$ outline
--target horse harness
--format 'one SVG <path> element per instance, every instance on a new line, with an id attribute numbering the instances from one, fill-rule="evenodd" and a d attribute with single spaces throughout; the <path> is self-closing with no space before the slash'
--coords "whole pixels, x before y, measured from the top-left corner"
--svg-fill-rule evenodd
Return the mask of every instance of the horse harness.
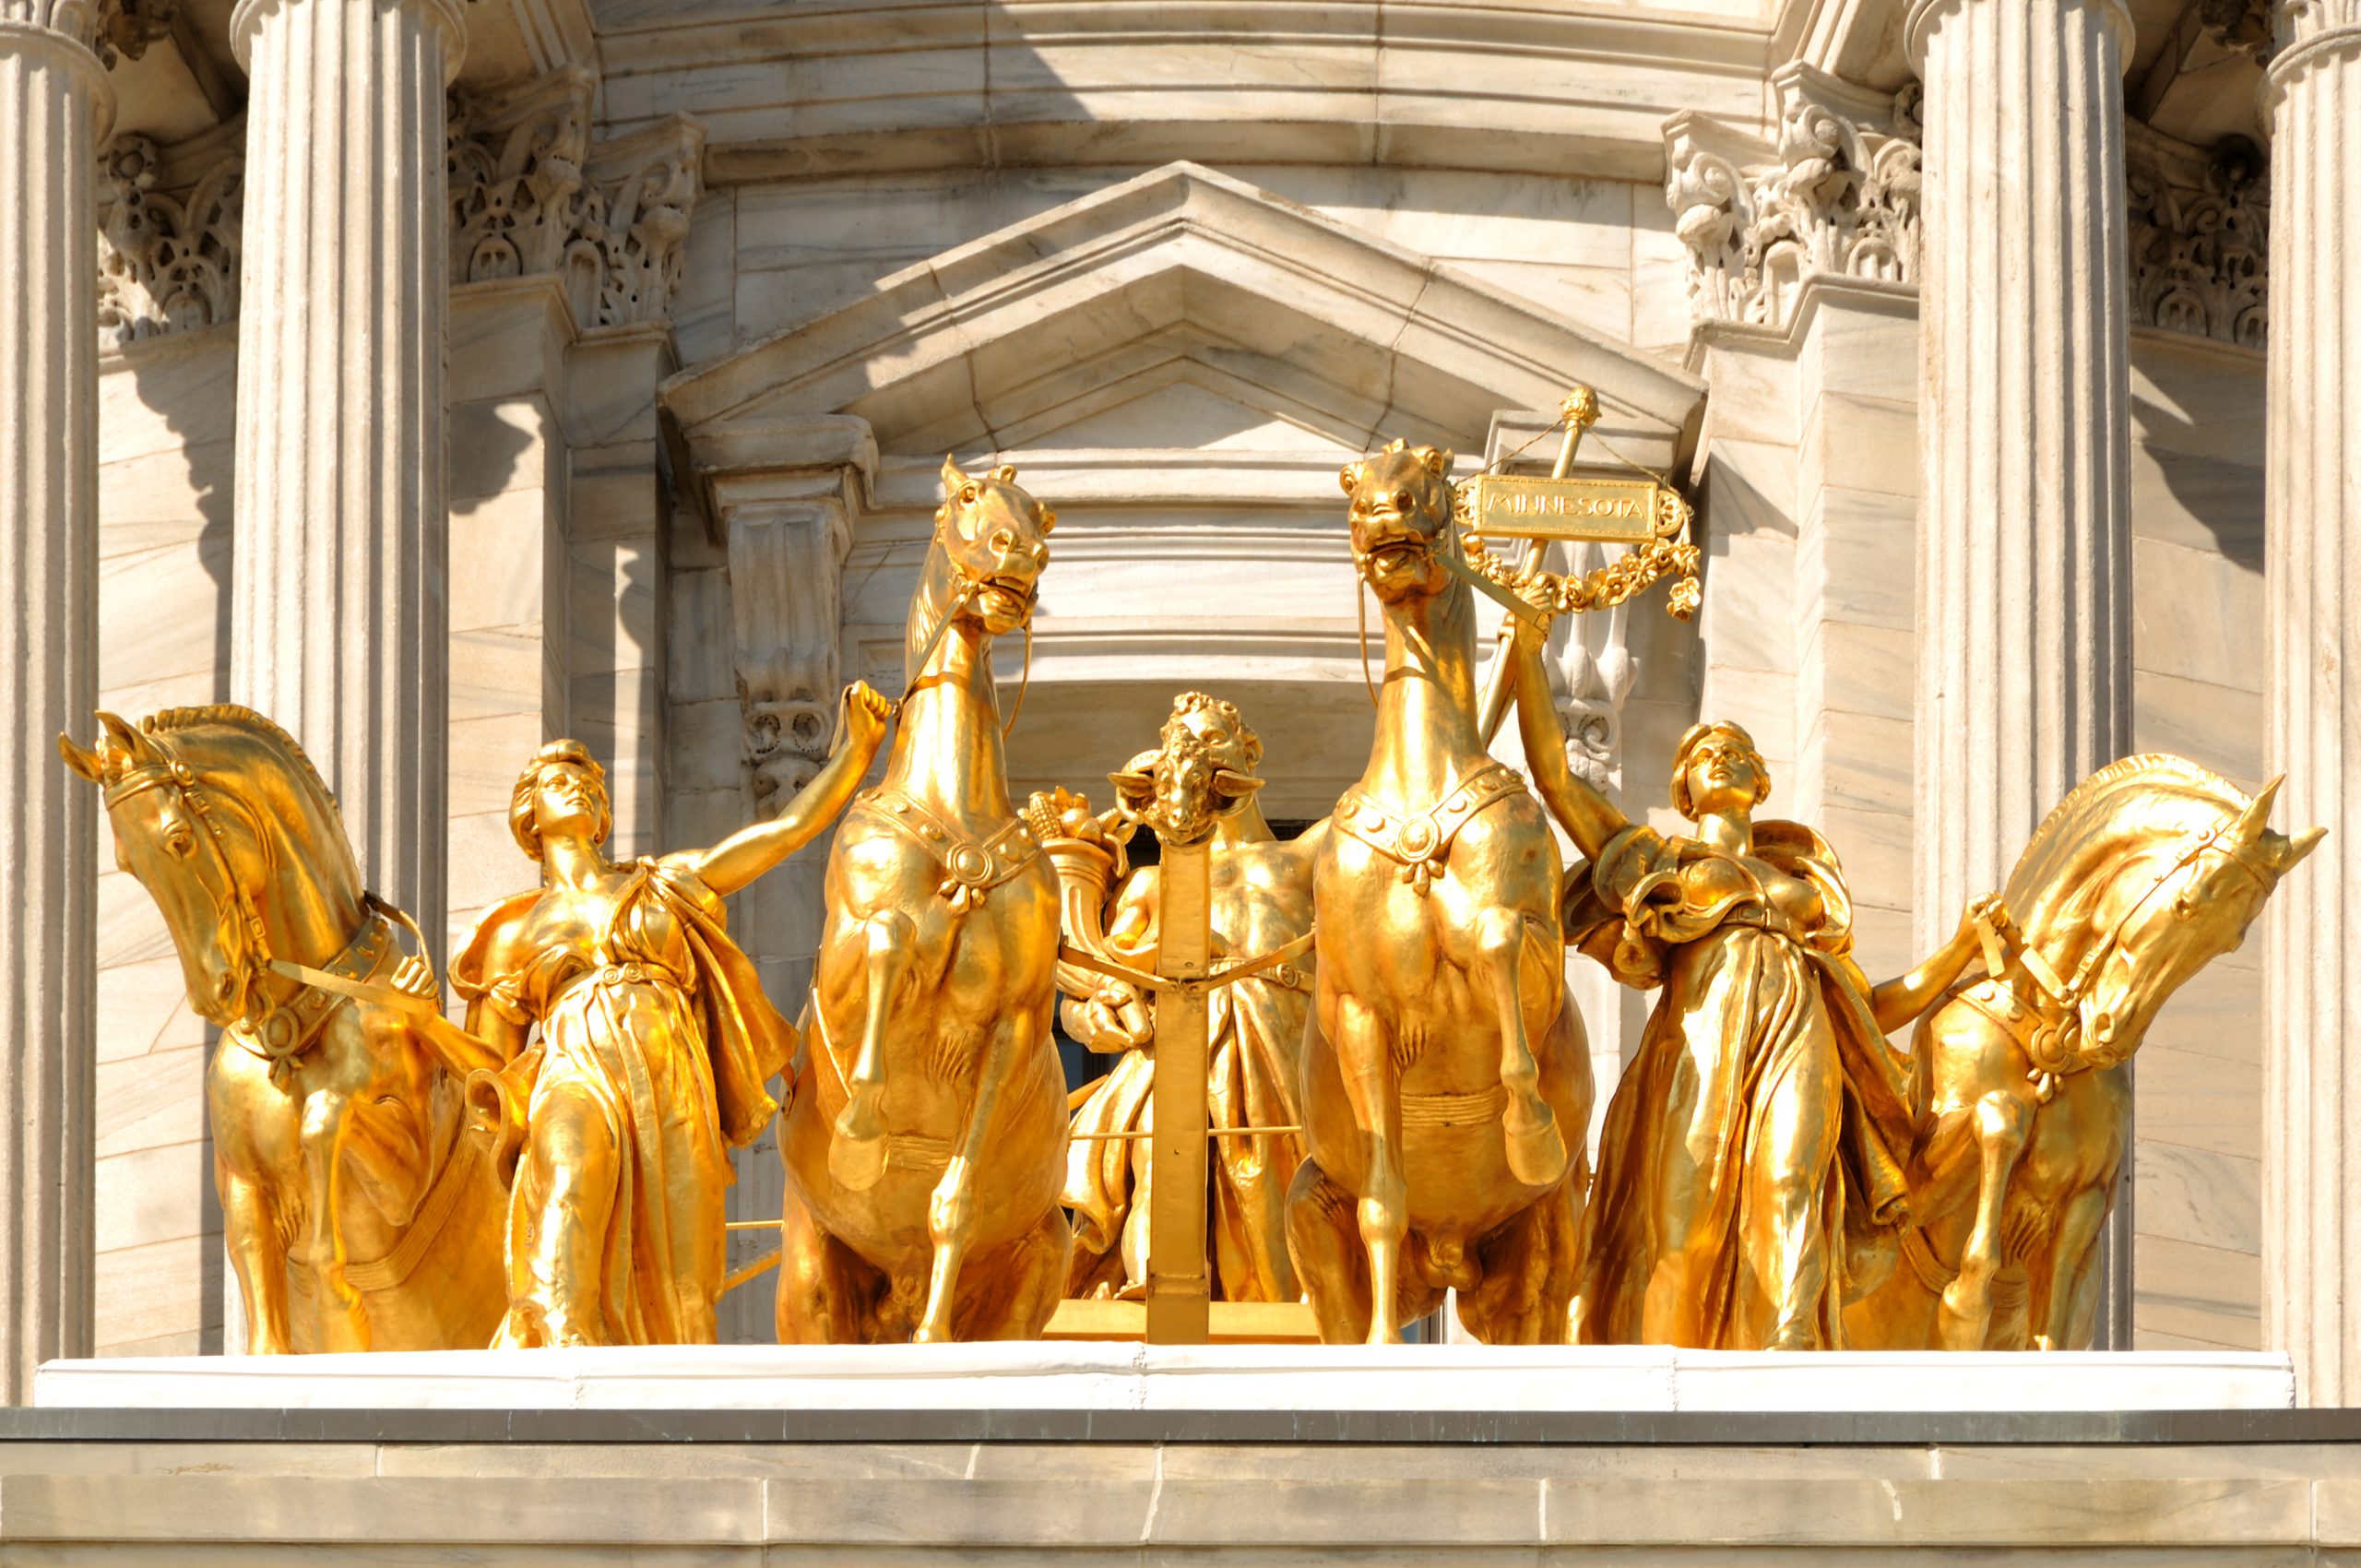
<path id="1" fill-rule="evenodd" d="M 1016 819 L 985 839 L 964 834 L 937 812 L 901 789 L 883 785 L 864 794 L 864 802 L 935 858 L 945 874 L 936 892 L 949 902 L 955 913 L 965 914 L 979 907 L 990 892 L 1013 879 L 1045 853 L 1025 821 Z"/>
<path id="2" fill-rule="evenodd" d="M 2063 1077 L 2113 1062 L 2105 1059 L 2106 1038 L 2099 1040 L 2100 1053 L 2087 1052 L 2083 1046 L 2081 1004 L 2102 962 L 2120 945 L 2123 930 L 2161 890 L 2206 853 L 2216 849 L 2267 885 L 2270 879 L 2247 858 L 2242 847 L 2220 843 L 2230 825 L 2222 825 L 2199 838 L 2159 874 L 2079 962 L 2070 977 L 2065 979 L 2019 931 L 2012 964 L 2031 982 L 2033 995 L 2021 994 L 2011 976 L 2012 962 L 2002 935 L 2009 923 L 2005 911 L 1979 913 L 1975 917 L 1987 967 L 1984 977 L 1955 981 L 1943 999 L 1962 1002 L 1999 1028 L 2023 1048 L 2031 1064 L 2026 1077 L 2035 1087 L 2037 1102 L 2048 1104 Z"/>
<path id="3" fill-rule="evenodd" d="M 218 922 L 231 915 L 245 927 L 252 948 L 246 976 L 248 994 L 255 994 L 255 976 L 273 972 L 272 955 L 263 917 L 247 888 L 236 878 L 211 799 L 188 764 L 172 757 L 164 763 L 130 771 L 105 790 L 104 805 L 110 811 L 122 802 L 151 789 L 172 787 L 201 827 L 215 877 L 196 876 L 214 905 Z M 228 1025 L 224 1034 L 267 1064 L 272 1084 L 281 1087 L 316 1043 L 328 1019 L 351 998 L 299 981 L 293 996 L 268 1004 L 260 1015 Z M 366 918 L 341 951 L 321 968 L 338 979 L 361 983 L 375 981 L 401 957 L 392 932 L 397 924 L 409 931 L 421 952 L 426 948 L 421 932 L 408 913 L 371 893 L 362 893 Z M 255 835 L 267 861 L 269 856 L 268 839 Z"/>
<path id="4" fill-rule="evenodd" d="M 1421 811 L 1400 811 L 1381 803 L 1356 786 L 1346 790 L 1335 808 L 1335 820 L 1347 833 L 1402 865 L 1401 877 L 1422 897 L 1446 869 L 1451 848 L 1459 831 L 1492 804 L 1525 791 L 1525 778 L 1512 766 L 1489 758 L 1466 773 L 1436 803 Z"/>

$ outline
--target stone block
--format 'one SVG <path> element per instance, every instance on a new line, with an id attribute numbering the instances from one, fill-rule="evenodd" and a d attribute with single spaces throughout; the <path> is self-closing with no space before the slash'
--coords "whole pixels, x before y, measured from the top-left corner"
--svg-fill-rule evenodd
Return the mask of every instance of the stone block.
<path id="1" fill-rule="evenodd" d="M 98 933 L 97 968 L 103 972 L 123 965 L 171 958 L 176 954 L 168 928 L 149 896 L 127 873 L 102 869 L 98 883 Z"/>
<path id="2" fill-rule="evenodd" d="M 682 278 L 670 311 L 682 362 L 694 364 L 724 356 L 735 346 L 733 281 L 737 267 L 737 189 L 706 189 L 692 213 L 689 232 L 684 244 Z"/>
<path id="3" fill-rule="evenodd" d="M 548 602 L 546 574 L 551 568 L 547 524 L 548 493 L 539 488 L 512 490 L 486 499 L 464 512 L 455 512 L 449 524 L 452 569 L 449 587 L 450 625 L 455 635 L 489 627 L 528 630 L 543 624 Z"/>
<path id="4" fill-rule="evenodd" d="M 1596 333 L 1619 341 L 1628 340 L 1631 332 L 1631 303 L 1630 274 L 1626 267 L 1582 267 L 1548 263 L 1474 258 L 1457 261 L 1457 267 L 1523 301 Z"/>
<path id="5" fill-rule="evenodd" d="M 2216 771 L 2250 793 L 2263 783 L 2265 712 L 2260 693 L 2252 687 L 2182 678 L 2142 667 L 2134 671 L 2133 744 L 2137 750 L 2172 752 Z"/>
<path id="6" fill-rule="evenodd" d="M 222 1243 L 217 1218 L 213 1229 L 100 1253 L 94 1262 L 94 1344 L 99 1356 L 192 1354 L 219 1346 L 226 1261 L 219 1255 Z M 206 1160 L 189 1158 L 182 1184 L 200 1196 L 212 1179 Z M 110 1202 L 122 1202 L 128 1195 L 102 1182 L 97 1198 L 102 1211 Z M 18 1467 L 12 1452 L 6 1467 Z M 7 1526 L 0 1522 L 0 1538 Z"/>
<path id="7" fill-rule="evenodd" d="M 486 814 L 505 816 L 518 774 L 542 742 L 545 725 L 537 706 L 511 714 L 481 716 L 455 721 L 450 728 L 447 809 L 453 818 Z"/>
<path id="8" fill-rule="evenodd" d="M 2140 1137 L 2227 1155 L 2260 1159 L 2262 1153 L 2262 1070 L 2258 1063 L 2178 1050 L 2150 1038 L 2136 1054 L 2136 1099 Z"/>
<path id="9" fill-rule="evenodd" d="M 2262 355 L 2177 334 L 2143 331 L 2133 334 L 2130 357 L 2133 430 L 2137 445 L 2241 463 L 2257 463 L 2265 450 L 2266 386 Z"/>
<path id="10" fill-rule="evenodd" d="M 2133 649 L 2136 667 L 2184 679 L 2245 690 L 2259 687 L 2264 659 L 2262 581 L 2259 573 L 2239 567 L 2221 554 L 2140 538 L 2133 543 Z"/>
<path id="11" fill-rule="evenodd" d="M 457 563 L 456 520 L 472 514 L 488 499 L 516 490 L 540 491 L 550 487 L 564 459 L 553 410 L 545 395 L 536 393 L 491 400 L 455 402 L 450 410 L 450 493 L 455 524 L 454 561 Z"/>
<path id="12" fill-rule="evenodd" d="M 1797 476 L 1799 493 L 1808 494 L 1835 487 L 1915 499 L 1919 492 L 1916 409 L 1832 390 L 1822 393 L 1815 418 L 1806 422 L 1802 434 Z"/>
<path id="13" fill-rule="evenodd" d="M 888 1485 L 852 1488 L 836 1479 L 773 1479 L 764 1485 L 766 1538 L 778 1545 L 848 1547 L 958 1547 L 969 1551 L 1019 1547 L 1037 1551 L 1067 1549 L 1135 1547 L 1144 1538 L 1155 1488 L 1149 1479 L 1098 1479 L 1085 1486 L 1060 1479 L 930 1479 L 904 1477 Z"/>
<path id="14" fill-rule="evenodd" d="M 1703 606 L 1696 624 L 1708 669 L 1730 668 L 1791 674 L 1795 669 L 1792 606 L 1794 552 L 1791 539 L 1751 532 L 1733 537 L 1710 534 L 1705 542 L 1707 556 L 1703 575 Z"/>
<path id="15" fill-rule="evenodd" d="M 659 662 L 658 624 L 661 564 L 654 540 L 596 539 L 575 540 L 567 562 L 569 658 L 566 665 L 578 683 L 584 678 L 652 667 Z"/>
<path id="16" fill-rule="evenodd" d="M 100 455 L 105 462 L 216 443 L 226 445 L 233 441 L 237 350 L 235 328 L 220 328 L 159 339 L 105 362 L 99 381 Z"/>
<path id="17" fill-rule="evenodd" d="M 688 702 L 673 701 L 668 711 L 669 781 L 674 790 L 716 790 L 736 788 L 740 782 L 744 742 L 743 707 L 734 695 L 727 698 Z"/>
<path id="18" fill-rule="evenodd" d="M 1797 565 L 1799 610 L 1826 619 L 1915 634 L 1916 625 L 1915 499 L 1880 492 L 1831 488 L 1799 496 Z"/>
<path id="19" fill-rule="evenodd" d="M 2136 1222 L 2141 1234 L 2167 1237 L 2237 1253 L 2255 1253 L 2260 1252 L 2260 1160 L 2144 1139 L 2140 1140 L 2133 1170 Z"/>
<path id="20" fill-rule="evenodd" d="M 1792 538 L 1797 530 L 1794 448 L 1776 441 L 1759 441 L 1717 434 L 1706 456 L 1703 481 L 1703 531 L 1716 539 L 1752 536 Z"/>
<path id="21" fill-rule="evenodd" d="M 208 1028 L 186 1005 L 184 974 L 176 956 L 169 954 L 146 960 L 118 964 L 103 969 L 97 991 L 95 1034 L 98 1063 L 137 1059 L 151 1051 L 206 1043 Z M 132 880 L 115 873 L 125 883 Z"/>
<path id="22" fill-rule="evenodd" d="M 1865 716 L 1838 709 L 1822 709 L 1809 716 L 1798 754 L 1816 757 L 1820 802 L 1824 809 L 1845 809 L 1894 814 L 1907 818 L 1913 808 L 1914 771 L 1912 725 L 1906 721 Z"/>
<path id="23" fill-rule="evenodd" d="M 2135 440 L 2130 470 L 2131 516 L 2135 536 L 2220 554 L 2247 570 L 2260 572 L 2263 560 L 2264 475 L 2256 452 L 2242 460 L 2205 454 L 2190 454 Z"/>
<path id="24" fill-rule="evenodd" d="M 540 633 L 532 626 L 492 625 L 453 631 L 450 656 L 450 714 L 454 723 L 543 708 L 542 666 L 546 651 Z M 549 715 L 556 728 L 563 728 L 559 714 Z"/>
<path id="25" fill-rule="evenodd" d="M 191 542 L 113 554 L 101 562 L 99 576 L 100 614 L 99 685 L 106 690 L 132 683 L 194 678 L 208 682 L 228 665 L 226 626 L 231 547 L 227 529 L 206 529 Z"/>
<path id="26" fill-rule="evenodd" d="M 2135 1253 L 2135 1332 L 2141 1341 L 2153 1333 L 2236 1349 L 2260 1348 L 2261 1336 L 2260 1260 L 2255 1253 L 2228 1251 L 2153 1234 L 2137 1236 Z"/>
<path id="27" fill-rule="evenodd" d="M 1872 303 L 1833 291 L 1821 291 L 1811 309 L 1807 334 L 1798 350 L 1798 407 L 1807 422 L 1824 417 L 1819 406 L 1824 395 L 1837 394 L 1891 404 L 1903 410 L 1915 410 L 1919 396 L 1920 338 L 1915 299 L 1882 297 Z"/>
<path id="28" fill-rule="evenodd" d="M 1544 1481 L 1465 1477 L 1442 1489 L 1413 1479 L 1361 1480 L 1346 1469 L 1334 1477 L 1258 1489 L 1258 1505 L 1241 1509 L 1238 1482 L 1165 1479 L 1141 1538 L 1159 1545 L 1204 1549 L 1265 1545 L 1326 1552 L 1374 1547 L 1431 1550 L 1533 1543 L 1540 1531 Z"/>
<path id="29" fill-rule="evenodd" d="M 206 1136 L 204 1079 L 211 1051 L 201 1042 L 97 1064 L 93 1112 L 96 1157 L 101 1158 L 145 1149 L 179 1146 L 196 1142 Z"/>
<path id="30" fill-rule="evenodd" d="M 205 529 L 226 529 L 231 523 L 234 483 L 233 445 L 212 441 L 107 460 L 99 469 L 100 549 L 102 559 L 124 552 L 165 544 L 192 543 Z"/>
<path id="31" fill-rule="evenodd" d="M 198 1142 L 132 1150 L 95 1160 L 95 1248 L 101 1257 L 114 1251 L 197 1236 L 206 1230 L 211 1173 L 208 1150 Z"/>
<path id="32" fill-rule="evenodd" d="M 2250 956 L 2251 949 L 2208 965 L 2184 984 L 2153 1018 L 2141 1053 L 2162 1047 L 2193 1058 L 2221 1059 L 2243 1071 L 2258 1071 L 2262 1056 L 2262 978 L 2253 967 L 2236 965 L 2231 960 Z"/>
<path id="33" fill-rule="evenodd" d="M 668 698 L 676 703 L 735 697 L 735 675 L 732 654 L 730 586 L 726 570 L 716 568 L 682 572 L 676 567 L 669 580 L 670 603 L 666 642 Z"/>

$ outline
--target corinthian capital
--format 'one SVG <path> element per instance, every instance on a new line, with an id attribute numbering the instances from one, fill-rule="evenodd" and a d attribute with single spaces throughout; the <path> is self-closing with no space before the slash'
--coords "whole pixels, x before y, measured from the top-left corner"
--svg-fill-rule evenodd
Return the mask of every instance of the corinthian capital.
<path id="1" fill-rule="evenodd" d="M 700 123 L 677 114 L 631 135 L 604 142 L 593 148 L 586 172 L 593 192 L 585 232 L 598 244 L 605 267 L 596 319 L 599 325 L 633 325 L 664 320 L 683 272 L 691 213 L 702 191 L 701 171 L 706 132 Z"/>
<path id="2" fill-rule="evenodd" d="M 2292 49 L 2333 33 L 2361 30 L 2361 0 L 2276 0 L 2272 6 L 2278 45 L 2282 50 Z"/>
<path id="3" fill-rule="evenodd" d="M 1853 87 L 1806 65 L 1794 65 L 1774 75 L 1780 114 L 1776 144 L 1771 146 L 1701 115 L 1683 113 L 1667 122 L 1667 200 L 1676 215 L 1676 231 L 1691 251 L 1691 318 L 1786 326 L 1805 281 L 1829 276 L 1903 283 L 1916 279 L 1919 245 L 1919 167 L 1915 87 L 1891 98 Z"/>
<path id="4" fill-rule="evenodd" d="M 155 143 L 143 136 L 117 137 L 102 160 L 98 314 L 102 341 L 118 349 L 139 339 L 229 322 L 237 313 L 243 234 L 243 155 L 234 149 L 220 155 L 177 196 L 164 190 L 165 159 Z"/>
<path id="5" fill-rule="evenodd" d="M 149 45 L 169 36 L 182 8 L 181 0 L 100 0 L 95 43 L 102 63 L 111 68 L 124 56 L 136 61 L 143 57 Z"/>

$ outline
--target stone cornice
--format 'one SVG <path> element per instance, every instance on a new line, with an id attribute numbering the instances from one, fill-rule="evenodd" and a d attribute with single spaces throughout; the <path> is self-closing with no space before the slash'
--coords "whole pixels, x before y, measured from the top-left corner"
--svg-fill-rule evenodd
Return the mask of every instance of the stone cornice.
<path id="1" fill-rule="evenodd" d="M 957 166 L 1155 163 L 1172 160 L 1374 162 L 1655 179 L 1661 174 L 1660 120 L 1683 106 L 1736 118 L 1759 112 L 1770 42 L 1761 26 L 1555 0 L 1390 0 L 1384 6 L 1338 6 L 1321 0 L 1177 0 L 1156 7 L 1086 0 L 812 0 L 789 8 L 603 32 L 607 116 L 613 125 L 679 108 L 714 127 L 709 175 L 717 182 Z"/>

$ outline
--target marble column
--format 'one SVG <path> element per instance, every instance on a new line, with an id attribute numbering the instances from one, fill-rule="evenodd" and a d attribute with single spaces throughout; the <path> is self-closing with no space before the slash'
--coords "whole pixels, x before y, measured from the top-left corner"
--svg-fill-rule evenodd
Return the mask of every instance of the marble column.
<path id="1" fill-rule="evenodd" d="M 2279 51 L 2270 64 L 2261 102 L 2273 132 L 2265 583 L 2269 770 L 2287 775 L 2277 814 L 2283 831 L 2324 825 L 2331 832 L 2318 853 L 2280 885 L 2266 912 L 2263 1303 L 2267 1346 L 2291 1351 L 2306 1404 L 2361 1405 L 2361 977 L 2353 972 L 2361 944 L 2361 800 L 2352 771 L 2361 764 L 2361 0 L 2284 0 L 2276 6 Z"/>
<path id="2" fill-rule="evenodd" d="M 2129 750 L 2130 736 L 2128 278 L 2122 78 L 2134 27 L 2124 0 L 1916 0 L 1906 18 L 1906 45 L 1924 83 L 1919 644 L 1916 736 L 1916 934 L 1922 950 L 1952 931 L 1965 900 L 2000 885 L 2039 820 L 2078 780 Z M 2130 1282 L 2128 1177 L 2106 1239 L 2106 1288 L 2095 1343 L 2129 1347 Z"/>
<path id="3" fill-rule="evenodd" d="M 63 731 L 88 738 L 96 698 L 97 281 L 96 149 L 113 121 L 113 96 L 93 49 L 96 0 L 0 0 L 0 600 L 8 634 L 0 650 L 0 1405 L 30 1401 L 32 1371 L 43 1359 L 90 1352 L 92 1258 L 92 1094 L 97 791 L 61 765 L 53 739 Z"/>
<path id="4" fill-rule="evenodd" d="M 447 323 L 451 234 L 447 198 L 445 94 L 465 44 L 458 0 L 241 0 L 231 18 L 231 46 L 250 75 L 238 390 L 231 687 L 234 697 L 275 718 L 304 744 L 336 792 L 368 885 L 412 912 L 437 944 L 444 924 L 448 667 Z"/>

